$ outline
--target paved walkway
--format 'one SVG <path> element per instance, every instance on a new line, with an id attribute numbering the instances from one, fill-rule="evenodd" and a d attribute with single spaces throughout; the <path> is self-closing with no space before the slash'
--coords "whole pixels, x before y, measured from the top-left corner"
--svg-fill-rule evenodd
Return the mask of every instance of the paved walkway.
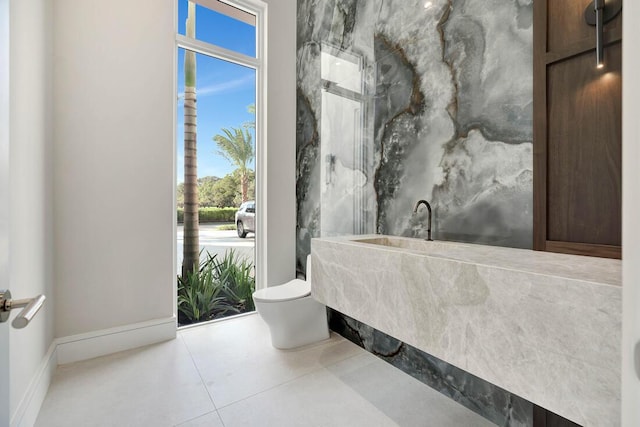
<path id="1" fill-rule="evenodd" d="M 255 237 L 253 233 L 249 233 L 246 238 L 242 239 L 238 237 L 235 230 L 217 230 L 217 227 L 222 224 L 201 224 L 199 229 L 200 233 L 200 247 L 203 248 L 212 255 L 217 254 L 218 258 L 223 257 L 226 251 L 233 248 L 238 256 L 242 256 L 254 263 L 254 255 Z M 183 252 L 183 227 L 180 223 L 177 230 L 177 271 L 179 272 L 182 264 Z"/>

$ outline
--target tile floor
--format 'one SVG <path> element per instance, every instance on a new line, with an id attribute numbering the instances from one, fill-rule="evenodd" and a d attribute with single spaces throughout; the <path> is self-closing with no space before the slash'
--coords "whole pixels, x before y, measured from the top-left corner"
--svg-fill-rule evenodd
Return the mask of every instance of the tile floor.
<path id="1" fill-rule="evenodd" d="M 389 426 L 480 427 L 493 425 L 486 420 L 335 334 L 329 340 L 297 350 L 289 351 L 276 350 L 270 344 L 268 329 L 259 316 L 251 315 L 178 331 L 176 340 L 58 367 L 35 427 L 76 426 L 230 427 L 237 426 Z"/>

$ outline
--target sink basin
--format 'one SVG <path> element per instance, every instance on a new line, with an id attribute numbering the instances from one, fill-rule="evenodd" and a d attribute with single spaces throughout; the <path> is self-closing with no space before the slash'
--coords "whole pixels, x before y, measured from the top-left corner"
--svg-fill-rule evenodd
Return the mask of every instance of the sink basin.
<path id="1" fill-rule="evenodd" d="M 381 236 L 377 237 L 360 239 L 353 239 L 354 242 L 369 244 L 420 252 L 432 255 L 441 256 L 451 256 L 446 253 L 455 251 L 456 247 L 464 247 L 464 245 L 438 241 L 428 241 L 420 239 L 394 236 Z"/>
<path id="2" fill-rule="evenodd" d="M 382 250 L 390 250 L 398 252 L 409 252 L 430 257 L 442 258 L 469 263 L 504 268 L 538 274 L 545 274 L 573 279 L 620 286 L 622 281 L 618 262 L 607 259 L 534 251 L 523 249 L 444 241 L 430 241 L 414 238 L 384 235 L 367 235 L 365 236 L 351 236 L 348 240 L 353 243 L 371 245 Z"/>

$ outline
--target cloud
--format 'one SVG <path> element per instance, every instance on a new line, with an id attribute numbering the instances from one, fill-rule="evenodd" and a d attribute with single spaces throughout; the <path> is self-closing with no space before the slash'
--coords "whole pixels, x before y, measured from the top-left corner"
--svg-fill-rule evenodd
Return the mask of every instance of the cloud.
<path id="1" fill-rule="evenodd" d="M 256 74 L 247 74 L 247 75 L 237 79 L 225 81 L 220 83 L 213 84 L 198 88 L 196 92 L 198 97 L 202 97 L 217 94 L 231 91 L 237 88 L 243 87 L 249 83 L 255 82 Z M 177 94 L 180 99 L 184 99 L 184 92 Z"/>

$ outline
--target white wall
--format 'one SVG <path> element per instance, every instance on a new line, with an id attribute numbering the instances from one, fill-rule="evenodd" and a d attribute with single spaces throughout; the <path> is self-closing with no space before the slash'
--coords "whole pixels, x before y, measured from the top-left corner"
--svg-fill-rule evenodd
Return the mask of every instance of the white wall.
<path id="1" fill-rule="evenodd" d="M 266 286 L 278 285 L 295 278 L 296 186 L 296 143 L 295 139 L 296 109 L 296 2 L 289 0 L 265 0 L 268 5 L 268 72 L 267 85 L 268 89 L 267 126 L 268 149 L 267 156 L 267 189 L 269 209 L 267 216 L 268 247 L 266 248 L 268 260 Z"/>
<path id="2" fill-rule="evenodd" d="M 42 293 L 48 298 L 43 308 L 27 328 L 19 330 L 11 328 L 10 361 L 11 413 L 14 414 L 50 345 L 53 341 L 54 305 L 52 275 L 52 220 L 51 197 L 52 168 L 51 155 L 52 150 L 51 131 L 51 27 L 50 6 L 48 0 L 11 0 L 10 5 L 11 32 L 10 45 L 10 209 L 10 286 L 14 298 L 27 298 Z"/>
<path id="3" fill-rule="evenodd" d="M 174 127 L 174 3 L 170 1 L 144 0 L 56 0 L 54 11 L 54 189 L 56 316 L 55 326 L 56 336 L 61 337 L 172 316 L 175 310 L 173 303 L 174 281 L 173 184 Z"/>
<path id="4" fill-rule="evenodd" d="M 637 26 L 637 20 L 640 15 L 640 3 L 636 1 L 627 1 L 624 6 L 623 45 L 623 74 L 624 78 L 623 93 L 623 318 L 622 405 L 623 427 L 640 427 L 640 381 L 634 371 L 633 348 L 640 339 L 640 184 L 640 169 L 637 165 L 640 161 L 640 82 L 636 77 L 640 68 L 640 57 L 637 47 L 640 43 L 640 31 Z"/>

